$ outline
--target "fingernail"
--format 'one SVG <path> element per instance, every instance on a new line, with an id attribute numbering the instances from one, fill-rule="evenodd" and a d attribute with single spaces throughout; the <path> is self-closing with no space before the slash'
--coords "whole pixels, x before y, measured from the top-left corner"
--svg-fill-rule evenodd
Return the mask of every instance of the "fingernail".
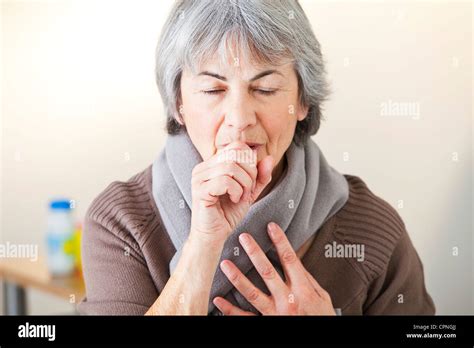
<path id="1" fill-rule="evenodd" d="M 230 273 L 231 267 L 230 269 L 230 265 L 226 261 L 227 260 L 222 261 L 220 265 L 223 272 L 227 274 Z"/>
<path id="2" fill-rule="evenodd" d="M 272 238 L 275 237 L 276 231 L 275 224 L 274 222 L 270 222 L 267 227 L 269 233 Z"/>
<path id="3" fill-rule="evenodd" d="M 245 233 L 241 233 L 243 234 L 240 234 L 239 238 L 242 244 L 247 245 L 248 245 L 250 241 L 250 237 Z"/>

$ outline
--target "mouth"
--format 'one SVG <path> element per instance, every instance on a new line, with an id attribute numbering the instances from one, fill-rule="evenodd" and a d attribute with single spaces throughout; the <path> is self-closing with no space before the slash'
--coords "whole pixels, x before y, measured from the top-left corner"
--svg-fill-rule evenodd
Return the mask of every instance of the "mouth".
<path id="1" fill-rule="evenodd" d="M 247 143 L 248 146 L 253 150 L 258 150 L 261 146 L 262 148 L 263 144 L 251 143 Z"/>
<path id="2" fill-rule="evenodd" d="M 263 146 L 263 144 L 262 143 L 250 142 L 246 141 L 242 143 L 244 143 L 253 150 L 257 150 Z M 231 143 L 228 143 L 218 146 L 219 150 L 220 149 L 224 148 L 230 144 Z"/>

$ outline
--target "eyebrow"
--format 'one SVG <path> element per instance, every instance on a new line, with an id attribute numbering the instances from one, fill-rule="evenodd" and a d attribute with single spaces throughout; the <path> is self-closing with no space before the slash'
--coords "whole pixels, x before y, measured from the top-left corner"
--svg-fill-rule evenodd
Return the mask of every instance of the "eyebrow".
<path id="1" fill-rule="evenodd" d="M 249 80 L 249 82 L 252 82 L 269 75 L 273 74 L 277 74 L 282 76 L 284 75 L 277 70 L 272 70 L 274 69 L 270 70 L 267 70 L 260 73 L 256 75 Z M 200 73 L 199 72 L 198 76 L 209 76 L 223 81 L 227 81 L 227 78 L 219 74 L 207 71 L 204 71 Z"/>

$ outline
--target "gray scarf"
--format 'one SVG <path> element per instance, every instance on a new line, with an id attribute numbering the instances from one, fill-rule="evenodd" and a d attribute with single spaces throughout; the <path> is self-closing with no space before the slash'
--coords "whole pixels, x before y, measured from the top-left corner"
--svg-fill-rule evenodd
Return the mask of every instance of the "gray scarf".
<path id="1" fill-rule="evenodd" d="M 231 260 L 258 287 L 264 292 L 269 293 L 264 283 L 238 241 L 238 236 L 244 232 L 250 233 L 268 257 L 283 278 L 283 273 L 278 257 L 266 232 L 266 225 L 272 221 L 277 223 L 285 232 L 294 249 L 298 250 L 318 229 L 346 203 L 349 193 L 347 179 L 328 164 L 316 143 L 309 139 L 302 148 L 293 142 L 286 152 L 287 168 L 280 180 L 269 193 L 251 206 L 250 210 L 225 243 L 221 258 Z M 193 167 L 203 160 L 186 133 L 168 137 L 164 149 L 154 162 L 152 168 L 152 184 L 153 196 L 168 234 L 177 251 L 170 263 L 170 274 L 174 270 L 181 254 L 182 248 L 190 230 L 192 205 L 191 177 Z M 257 313 L 256 309 L 244 299 L 218 267 L 214 276 L 209 303 L 209 314 L 219 314 L 212 301 L 217 296 L 221 296 L 243 309 Z"/>

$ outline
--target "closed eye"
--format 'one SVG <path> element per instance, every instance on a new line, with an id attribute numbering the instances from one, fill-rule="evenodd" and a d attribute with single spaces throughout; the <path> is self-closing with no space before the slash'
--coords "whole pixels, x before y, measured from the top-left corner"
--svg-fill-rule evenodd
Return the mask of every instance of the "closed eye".
<path id="1" fill-rule="evenodd" d="M 253 89 L 253 91 L 265 96 L 268 96 L 276 94 L 277 90 L 275 89 L 271 90 L 263 89 Z M 223 89 L 215 89 L 211 90 L 203 90 L 202 92 L 206 94 L 213 95 L 217 95 L 226 91 Z"/>
<path id="2" fill-rule="evenodd" d="M 269 95 L 273 95 L 278 91 L 275 89 L 271 90 L 261 89 L 254 89 L 254 91 L 262 95 L 269 96 Z"/>
<path id="3" fill-rule="evenodd" d="M 221 89 L 216 89 L 212 90 L 207 90 L 201 91 L 206 94 L 215 95 L 219 94 L 223 92 L 225 92 L 225 90 Z"/>

